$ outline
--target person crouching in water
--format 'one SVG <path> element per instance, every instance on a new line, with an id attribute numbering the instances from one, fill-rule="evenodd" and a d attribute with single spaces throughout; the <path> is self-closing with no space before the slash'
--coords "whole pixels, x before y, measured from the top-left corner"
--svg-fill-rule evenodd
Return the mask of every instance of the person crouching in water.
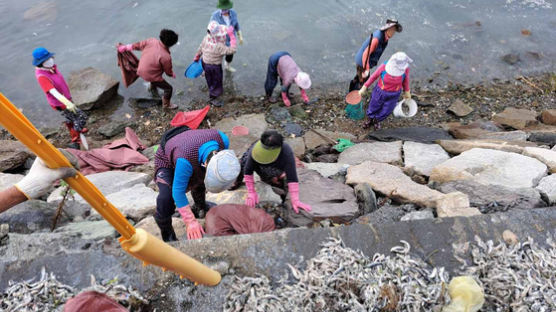
<path id="1" fill-rule="evenodd" d="M 363 87 L 357 92 L 362 96 L 371 84 L 378 79 L 378 81 L 373 90 L 370 102 L 366 113 L 368 118 L 362 127 L 368 128 L 373 124 L 376 131 L 381 128 L 380 123 L 388 117 L 393 111 L 398 103 L 399 97 L 403 88 L 403 99 L 411 99 L 409 83 L 409 64 L 413 61 L 403 52 L 397 52 L 386 62 L 380 66 L 376 70 L 365 83 Z"/>
<path id="2" fill-rule="evenodd" d="M 207 30 L 208 34 L 203 39 L 195 56 L 194 61 L 198 61 L 202 56 L 202 64 L 205 74 L 205 76 L 209 90 L 210 104 L 216 107 L 220 107 L 224 104 L 219 98 L 223 92 L 223 79 L 222 60 L 224 56 L 235 54 L 237 45 L 233 26 L 227 27 L 219 24 L 215 21 L 211 21 L 208 25 Z M 230 39 L 230 46 L 226 46 L 227 34 Z"/>
<path id="3" fill-rule="evenodd" d="M 278 101 L 271 96 L 277 83 L 279 77 L 280 77 L 281 89 L 281 96 L 285 106 L 290 106 L 289 91 L 291 84 L 295 82 L 299 86 L 302 99 L 304 103 L 309 104 L 309 98 L 305 90 L 310 89 L 311 83 L 310 77 L 307 73 L 302 72 L 289 53 L 285 51 L 279 51 L 270 56 L 268 63 L 267 75 L 265 82 L 265 90 L 267 98 L 270 103 L 274 103 Z"/>
<path id="4" fill-rule="evenodd" d="M 36 78 L 42 90 L 45 92 L 48 102 L 52 108 L 61 112 L 65 119 L 65 124 L 70 133 L 71 143 L 68 147 L 76 149 L 80 149 L 81 140 L 79 134 L 89 132 L 85 126 L 88 116 L 71 102 L 72 97 L 68 86 L 63 76 L 58 69 L 54 61 L 54 54 L 43 47 L 38 47 L 33 52 L 33 65 L 36 66 L 35 71 Z"/>
<path id="5" fill-rule="evenodd" d="M 154 95 L 158 94 L 158 88 L 163 89 L 163 96 L 162 98 L 163 108 L 175 109 L 179 106 L 171 103 L 173 88 L 162 76 L 164 74 L 175 79 L 176 77 L 172 67 L 172 58 L 170 52 L 170 48 L 178 42 L 178 34 L 171 30 L 167 29 L 162 29 L 158 39 L 154 38 L 150 38 L 136 43 L 118 46 L 118 51 L 122 53 L 126 51 L 138 50 L 142 52 L 137 71 L 138 76 L 149 83 L 149 91 Z"/>
<path id="6" fill-rule="evenodd" d="M 290 146 L 283 142 L 283 136 L 274 130 L 267 130 L 261 136 L 260 140 L 254 143 L 244 154 L 241 159 L 241 165 L 242 169 L 232 189 L 240 186 L 242 178 L 244 180 L 248 193 L 246 200 L 246 206 L 254 207 L 259 201 L 255 187 L 254 172 L 256 172 L 264 182 L 276 188 L 280 189 L 280 196 L 284 202 L 289 191 L 291 202 L 294 212 L 299 214 L 299 208 L 307 211 L 311 211 L 311 206 L 307 204 L 303 203 L 299 200 L 299 185 L 294 154 Z"/>
<path id="7" fill-rule="evenodd" d="M 186 125 L 168 131 L 163 135 L 154 159 L 155 167 L 155 181 L 159 189 L 156 211 L 154 218 L 159 228 L 163 241 L 172 241 L 177 240 L 172 223 L 172 216 L 177 208 L 186 226 L 188 239 L 197 239 L 202 237 L 204 230 L 194 215 L 200 216 L 202 211 L 207 212 L 209 208 L 205 200 L 206 190 L 216 193 L 226 190 L 233 184 L 240 172 L 240 164 L 234 152 L 228 149 L 229 145 L 229 139 L 224 133 L 215 129 L 204 129 L 190 130 Z M 186 192 L 190 190 L 195 204 L 191 206 L 186 196 Z"/>

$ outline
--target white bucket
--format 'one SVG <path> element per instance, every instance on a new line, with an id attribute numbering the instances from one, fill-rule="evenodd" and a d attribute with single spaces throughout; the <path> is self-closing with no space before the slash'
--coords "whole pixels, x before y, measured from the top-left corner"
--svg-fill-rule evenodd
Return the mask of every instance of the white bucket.
<path id="1" fill-rule="evenodd" d="M 417 104 L 413 99 L 408 99 L 410 100 L 403 100 L 399 102 L 398 103 L 393 112 L 394 117 L 402 117 L 407 118 L 412 117 L 416 115 L 418 109 Z M 405 114 L 402 106 L 406 106 L 409 113 Z"/>

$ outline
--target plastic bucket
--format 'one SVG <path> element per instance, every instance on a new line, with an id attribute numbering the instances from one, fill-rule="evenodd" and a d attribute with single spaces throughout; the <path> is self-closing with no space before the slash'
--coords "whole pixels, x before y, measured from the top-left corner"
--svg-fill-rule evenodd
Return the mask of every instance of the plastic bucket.
<path id="1" fill-rule="evenodd" d="M 398 103 L 393 112 L 394 117 L 400 117 L 407 118 L 415 116 L 418 110 L 417 103 L 412 99 L 408 99 L 410 100 L 403 100 L 399 102 Z M 404 105 L 406 108 L 407 112 L 404 112 Z"/>
<path id="2" fill-rule="evenodd" d="M 194 79 L 198 77 L 203 73 L 203 69 L 201 61 L 201 59 L 199 59 L 199 60 L 190 64 L 186 70 L 184 74 L 186 78 Z"/>

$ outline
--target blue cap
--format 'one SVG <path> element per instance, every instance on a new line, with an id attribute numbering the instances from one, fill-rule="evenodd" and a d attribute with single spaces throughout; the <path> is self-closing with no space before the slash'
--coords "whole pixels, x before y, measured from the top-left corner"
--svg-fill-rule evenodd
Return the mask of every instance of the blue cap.
<path id="1" fill-rule="evenodd" d="M 43 47 L 39 47 L 34 50 L 32 54 L 33 56 L 33 64 L 34 66 L 38 66 L 51 57 L 55 54 L 48 51 L 48 50 Z"/>

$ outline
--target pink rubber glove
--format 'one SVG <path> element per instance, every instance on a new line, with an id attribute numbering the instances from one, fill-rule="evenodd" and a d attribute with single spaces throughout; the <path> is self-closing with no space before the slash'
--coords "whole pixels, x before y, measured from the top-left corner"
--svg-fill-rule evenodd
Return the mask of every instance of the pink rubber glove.
<path id="1" fill-rule="evenodd" d="M 255 188 L 254 176 L 252 175 L 244 175 L 244 180 L 248 193 L 246 200 L 246 205 L 251 207 L 255 207 L 255 206 L 259 201 L 258 195 L 257 194 Z"/>
<path id="2" fill-rule="evenodd" d="M 200 239 L 205 233 L 203 228 L 197 220 L 191 210 L 189 205 L 177 209 L 186 225 L 187 235 L 188 240 L 196 239 Z"/>
<path id="3" fill-rule="evenodd" d="M 195 62 L 200 61 L 198 60 L 202 57 L 201 56 L 200 54 L 196 54 L 193 60 Z"/>
<path id="4" fill-rule="evenodd" d="M 301 96 L 302 98 L 304 103 L 307 104 L 309 103 L 309 98 L 305 90 L 303 89 L 300 90 Z"/>
<path id="5" fill-rule="evenodd" d="M 281 92 L 282 99 L 286 107 L 287 105 L 287 107 L 291 106 L 291 103 L 286 92 Z"/>
<path id="6" fill-rule="evenodd" d="M 174 73 L 172 73 L 172 78 L 176 79 L 174 78 L 176 78 L 176 74 Z"/>
<path id="7" fill-rule="evenodd" d="M 234 34 L 234 30 L 233 26 L 229 26 L 226 30 L 228 35 L 230 38 L 230 47 L 235 48 L 237 46 L 236 42 L 236 38 Z"/>
<path id="8" fill-rule="evenodd" d="M 293 183 L 288 183 L 288 189 L 291 197 L 291 201 L 292 207 L 295 213 L 299 213 L 299 208 L 300 208 L 308 212 L 312 211 L 311 210 L 311 206 L 307 204 L 305 204 L 299 201 L 299 183 L 295 182 L 291 182 Z"/>
<path id="9" fill-rule="evenodd" d="M 118 52 L 122 53 L 128 51 L 132 51 L 132 44 L 129 44 L 125 45 L 119 45 L 118 48 Z"/>

